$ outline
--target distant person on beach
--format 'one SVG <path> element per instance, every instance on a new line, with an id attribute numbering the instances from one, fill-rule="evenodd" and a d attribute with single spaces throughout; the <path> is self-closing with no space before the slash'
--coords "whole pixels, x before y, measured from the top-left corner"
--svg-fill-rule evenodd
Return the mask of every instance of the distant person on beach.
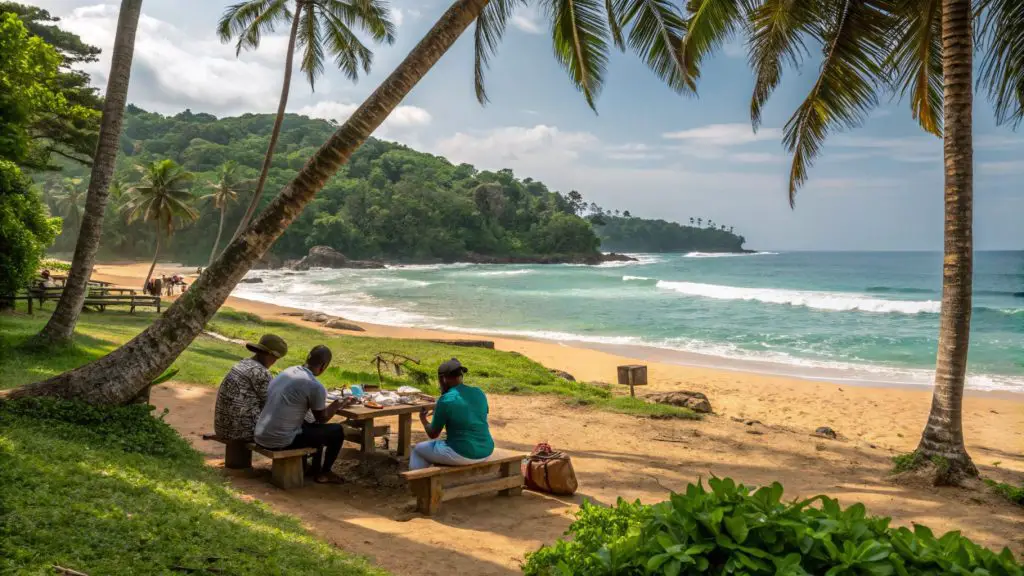
<path id="1" fill-rule="evenodd" d="M 246 348 L 254 355 L 236 363 L 224 378 L 218 388 L 215 408 L 214 431 L 222 440 L 253 440 L 255 424 L 266 402 L 268 386 L 271 380 L 269 369 L 276 361 L 286 355 L 288 348 L 286 342 L 278 336 L 271 334 L 264 334 L 257 344 L 247 343 Z"/>
<path id="2" fill-rule="evenodd" d="M 326 404 L 327 391 L 317 378 L 326 370 L 332 359 L 332 353 L 326 346 L 318 345 L 310 351 L 304 365 L 287 368 L 271 381 L 268 388 L 266 404 L 259 417 L 255 429 L 255 440 L 259 445 L 274 450 L 301 448 L 317 448 L 309 473 L 317 483 L 340 483 L 344 481 L 331 471 L 344 441 L 344 433 L 341 424 L 328 424 L 329 420 L 340 410 L 349 405 L 354 399 L 336 400 L 329 405 Z M 315 422 L 305 422 L 306 411 L 311 411 Z"/>
<path id="3" fill-rule="evenodd" d="M 489 409 L 485 394 L 480 389 L 463 384 L 464 375 L 469 371 L 455 357 L 439 365 L 438 374 L 442 394 L 436 404 L 431 421 L 431 411 L 427 409 L 421 410 L 420 419 L 426 433 L 432 439 L 417 444 L 413 449 L 410 461 L 410 470 L 426 468 L 436 464 L 453 466 L 474 464 L 492 456 L 494 445 L 487 421 Z M 438 439 L 442 431 L 446 432 L 446 439 Z"/>

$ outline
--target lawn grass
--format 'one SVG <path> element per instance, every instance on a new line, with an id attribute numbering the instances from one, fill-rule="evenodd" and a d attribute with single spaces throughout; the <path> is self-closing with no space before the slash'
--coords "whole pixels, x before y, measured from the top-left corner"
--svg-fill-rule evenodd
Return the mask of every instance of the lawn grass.
<path id="1" fill-rule="evenodd" d="M 54 401 L 0 402 L 0 536 L 0 574 L 34 575 L 53 574 L 55 565 L 94 575 L 147 574 L 192 574 L 303 575 L 337 574 L 349 576 L 385 575 L 364 560 L 346 554 L 308 534 L 296 519 L 271 512 L 265 505 L 241 499 L 168 424 L 150 416 L 146 407 L 94 408 L 74 403 Z"/>
<path id="2" fill-rule="evenodd" d="M 266 321 L 250 313 L 221 309 L 208 325 L 209 330 L 233 339 L 255 341 L 264 333 L 273 332 L 288 341 L 289 353 L 272 368 L 272 373 L 303 362 L 309 349 L 318 344 L 328 345 L 335 354 L 331 367 L 320 379 L 329 389 L 357 383 L 377 383 L 378 376 L 371 360 L 380 351 L 398 352 L 421 361 L 419 366 L 411 366 L 413 373 L 401 377 L 385 376 L 385 387 L 413 384 L 430 393 L 437 393 L 434 370 L 442 362 L 456 355 L 470 370 L 466 382 L 493 394 L 541 394 L 557 396 L 570 404 L 638 416 L 695 419 L 700 416 L 687 409 L 650 403 L 612 393 L 607 386 L 567 381 L 551 374 L 546 368 L 522 355 L 479 348 L 458 347 L 423 341 L 336 335 L 286 322 Z M 155 317 L 155 313 L 145 312 L 131 314 L 109 310 L 103 313 L 83 313 L 79 322 L 74 346 L 60 351 L 27 351 L 20 346 L 42 327 L 47 317 L 45 312 L 30 316 L 19 314 L 0 314 L 0 388 L 8 388 L 49 377 L 88 362 L 109 352 L 145 328 Z M 239 345 L 200 335 L 171 367 L 179 370 L 175 380 L 216 387 L 232 365 L 248 353 Z"/>

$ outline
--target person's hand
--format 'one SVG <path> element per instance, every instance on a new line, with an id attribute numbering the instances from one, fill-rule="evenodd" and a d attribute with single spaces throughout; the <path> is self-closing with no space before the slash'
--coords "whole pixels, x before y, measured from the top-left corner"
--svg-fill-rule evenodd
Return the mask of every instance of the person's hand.
<path id="1" fill-rule="evenodd" d="M 434 410 L 427 408 L 422 408 L 420 412 L 420 417 L 422 421 L 426 422 L 432 414 Z"/>

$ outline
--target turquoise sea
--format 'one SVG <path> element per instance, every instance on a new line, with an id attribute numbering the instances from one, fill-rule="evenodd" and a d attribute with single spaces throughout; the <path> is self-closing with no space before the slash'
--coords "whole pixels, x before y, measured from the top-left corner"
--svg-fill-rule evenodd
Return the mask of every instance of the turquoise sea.
<path id="1" fill-rule="evenodd" d="M 930 385 L 937 340 L 942 254 L 912 252 L 762 253 L 745 255 L 700 254 L 638 254 L 638 262 L 610 263 L 595 267 L 566 265 L 522 266 L 440 265 L 393 267 L 383 270 L 254 271 L 264 282 L 238 285 L 234 296 L 327 312 L 366 322 L 528 337 L 610 350 L 645 359 L 844 381 L 896 384 Z M 1024 252 L 978 252 L 975 267 L 975 292 L 968 388 L 1024 392 Z"/>

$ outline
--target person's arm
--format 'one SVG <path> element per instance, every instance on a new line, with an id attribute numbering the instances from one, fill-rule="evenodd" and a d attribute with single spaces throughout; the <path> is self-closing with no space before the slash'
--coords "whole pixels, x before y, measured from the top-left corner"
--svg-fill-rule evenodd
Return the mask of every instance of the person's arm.
<path id="1" fill-rule="evenodd" d="M 316 422 L 320 424 L 328 423 L 336 414 L 340 410 L 348 406 L 353 402 L 353 398 L 347 398 L 343 400 L 339 399 L 334 401 L 323 409 L 319 410 L 310 409 Z"/>
<path id="2" fill-rule="evenodd" d="M 425 408 L 420 411 L 420 419 L 425 431 L 429 438 L 434 439 L 439 437 L 446 426 L 447 416 L 446 405 L 442 403 L 438 403 L 433 411 Z M 431 411 L 434 414 L 432 420 L 430 419 Z"/>

